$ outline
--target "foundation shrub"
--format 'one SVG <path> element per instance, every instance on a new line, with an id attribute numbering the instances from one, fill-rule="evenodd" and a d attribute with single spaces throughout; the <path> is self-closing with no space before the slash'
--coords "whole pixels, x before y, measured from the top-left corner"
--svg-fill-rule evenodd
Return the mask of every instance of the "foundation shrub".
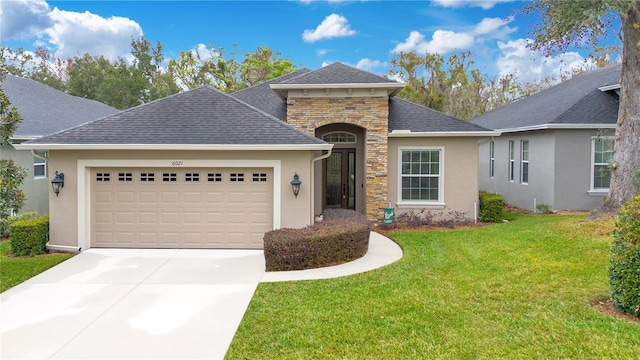
<path id="1" fill-rule="evenodd" d="M 49 235 L 49 216 L 47 215 L 37 217 L 13 222 L 10 227 L 10 236 L 11 252 L 17 256 L 33 256 L 47 253 L 46 245 Z"/>
<path id="2" fill-rule="evenodd" d="M 479 197 L 479 219 L 483 222 L 501 222 L 504 217 L 504 199 L 501 195 L 492 194 L 484 192 L 480 192 Z"/>
<path id="3" fill-rule="evenodd" d="M 364 215 L 351 210 L 335 209 L 325 211 L 324 220 L 306 228 L 296 229 L 285 228 L 267 232 L 264 237 L 264 253 L 267 271 L 278 271 L 299 270 L 323 267 L 348 262 L 364 256 L 368 249 L 370 229 L 370 223 Z"/>
<path id="4" fill-rule="evenodd" d="M 612 296 L 612 302 L 615 308 L 621 311 L 640 318 L 640 195 L 636 195 L 633 199 L 625 204 L 618 213 L 613 234 L 613 241 L 611 246 L 611 250 L 609 270 L 609 278 L 611 286 Z"/>

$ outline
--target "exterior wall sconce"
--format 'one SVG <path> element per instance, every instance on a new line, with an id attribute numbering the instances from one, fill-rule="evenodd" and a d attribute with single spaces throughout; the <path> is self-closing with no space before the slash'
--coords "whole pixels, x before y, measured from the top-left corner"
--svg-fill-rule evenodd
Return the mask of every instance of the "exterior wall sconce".
<path id="1" fill-rule="evenodd" d="M 60 191 L 64 186 L 64 173 L 60 173 L 57 171 L 56 170 L 54 179 L 51 181 L 52 189 L 57 197 Z"/>
<path id="2" fill-rule="evenodd" d="M 297 198 L 298 195 L 300 190 L 300 185 L 303 183 L 299 180 L 299 176 L 296 172 L 293 177 L 293 179 L 290 183 L 292 186 L 292 190 L 295 197 Z"/>

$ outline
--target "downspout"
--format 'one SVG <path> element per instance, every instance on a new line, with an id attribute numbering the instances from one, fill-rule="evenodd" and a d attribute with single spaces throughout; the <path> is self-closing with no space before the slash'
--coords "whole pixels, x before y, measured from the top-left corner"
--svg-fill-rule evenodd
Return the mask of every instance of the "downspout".
<path id="1" fill-rule="evenodd" d="M 311 199 L 310 222 L 311 226 L 315 221 L 315 216 L 314 212 L 315 206 L 315 173 L 314 175 L 315 169 L 315 163 L 320 160 L 328 158 L 332 153 L 332 148 L 330 148 L 327 153 L 319 156 L 313 159 L 311 165 Z"/>
<path id="2" fill-rule="evenodd" d="M 33 157 L 40 159 L 44 161 L 48 161 L 49 160 L 48 157 L 43 156 L 37 153 L 36 150 L 32 149 L 31 148 L 31 153 Z"/>

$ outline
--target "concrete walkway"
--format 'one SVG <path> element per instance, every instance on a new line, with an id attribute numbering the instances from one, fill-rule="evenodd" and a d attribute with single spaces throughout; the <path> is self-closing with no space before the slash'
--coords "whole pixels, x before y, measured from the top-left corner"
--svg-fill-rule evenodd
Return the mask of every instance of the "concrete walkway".
<path id="1" fill-rule="evenodd" d="M 392 263 L 402 257 L 402 251 L 394 242 L 376 233 L 371 234 L 369 252 L 361 259 L 334 267 L 301 271 L 265 273 L 263 252 L 259 250 L 99 249 L 90 249 L 5 292 L 0 295 L 0 359 L 222 359 L 226 352 L 259 282 L 332 278 L 367 271 Z"/>

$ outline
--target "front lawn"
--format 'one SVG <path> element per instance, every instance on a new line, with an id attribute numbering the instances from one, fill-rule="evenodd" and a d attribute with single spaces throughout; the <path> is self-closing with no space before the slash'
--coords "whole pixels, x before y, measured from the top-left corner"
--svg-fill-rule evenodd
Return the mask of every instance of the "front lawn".
<path id="1" fill-rule="evenodd" d="M 42 255 L 31 257 L 15 257 L 10 254 L 10 241 L 0 242 L 0 293 L 48 269 L 73 256 L 73 254 L 61 253 L 57 253 Z"/>
<path id="2" fill-rule="evenodd" d="M 611 222 L 604 224 L 583 223 L 585 215 L 524 215 L 511 222 L 470 229 L 395 233 L 390 236 L 404 249 L 404 257 L 394 264 L 363 274 L 327 280 L 260 284 L 227 354 L 227 359 L 328 359 L 637 359 L 640 352 L 640 326 L 602 313 L 591 305 L 594 301 L 606 299 L 610 294 L 607 275 Z"/>

